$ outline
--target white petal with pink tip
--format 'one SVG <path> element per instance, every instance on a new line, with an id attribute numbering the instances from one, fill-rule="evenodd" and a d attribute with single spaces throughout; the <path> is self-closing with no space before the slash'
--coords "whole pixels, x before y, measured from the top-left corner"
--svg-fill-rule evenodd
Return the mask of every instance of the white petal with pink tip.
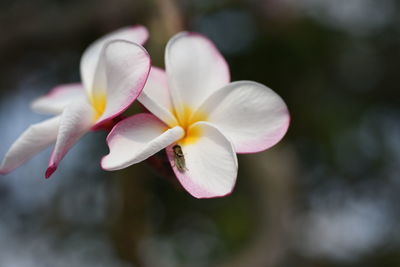
<path id="1" fill-rule="evenodd" d="M 177 178 L 185 189 L 196 198 L 206 198 L 221 197 L 230 193 L 233 189 L 236 180 L 238 167 L 236 155 L 232 145 L 217 128 L 206 122 L 199 122 L 192 125 L 193 128 L 198 127 L 202 134 L 196 142 L 186 145 L 182 144 L 181 146 L 184 157 L 186 170 L 182 171 L 177 168 L 174 154 L 172 150 L 173 144 L 167 148 L 167 154 Z"/>
<path id="2" fill-rule="evenodd" d="M 79 101 L 72 103 L 66 107 L 61 116 L 59 130 L 58 128 L 57 140 L 54 149 L 50 158 L 48 169 L 46 171 L 46 179 L 57 169 L 59 163 L 71 147 L 87 132 L 88 132 L 93 125 L 94 116 L 95 116 L 94 112 L 92 108 L 87 101 Z"/>
<path id="3" fill-rule="evenodd" d="M 199 34 L 184 32 L 176 35 L 167 43 L 165 58 L 166 70 L 168 75 L 169 83 L 173 101 L 176 106 L 177 110 L 184 108 L 183 105 L 189 106 L 193 109 L 197 108 L 207 97 L 220 88 L 229 83 L 230 79 L 229 69 L 226 62 L 214 45 L 210 40 Z"/>
<path id="4" fill-rule="evenodd" d="M 150 58 L 146 50 L 141 46 L 137 44 L 125 41 L 110 41 L 104 48 L 103 53 L 94 85 L 100 88 L 106 88 L 106 107 L 104 112 L 98 120 L 97 123 L 99 124 L 105 120 L 110 119 L 118 115 L 127 109 L 131 103 L 135 100 L 142 91 L 147 79 L 151 65 Z M 101 72 L 104 72 L 106 79 L 103 79 L 97 75 L 101 75 Z"/>
<path id="5" fill-rule="evenodd" d="M 146 28 L 140 25 L 135 26 L 125 27 L 114 31 L 108 34 L 97 40 L 93 43 L 85 50 L 81 59 L 80 68 L 81 74 L 81 78 L 85 87 L 87 91 L 88 95 L 92 95 L 93 85 L 94 78 L 99 61 L 101 51 L 104 45 L 108 42 L 112 40 L 124 40 L 140 44 L 141 46 L 148 38 L 148 32 Z"/>
<path id="6" fill-rule="evenodd" d="M 39 152 L 54 143 L 56 139 L 59 126 L 60 122 L 60 117 L 58 116 L 33 125 L 32 125 L 22 133 L 18 139 L 14 142 L 6 154 L 0 166 L 0 174 L 4 174 L 8 173 L 12 171 L 27 161 Z"/>
<path id="7" fill-rule="evenodd" d="M 202 105 L 199 110 L 208 114 L 207 120 L 215 125 L 233 144 L 237 153 L 252 153 L 261 151 L 271 147 L 281 140 L 288 128 L 290 119 L 289 113 L 286 105 L 279 95 L 264 85 L 250 81 L 238 81 L 230 84 L 219 90 L 209 97 Z"/>
<path id="8" fill-rule="evenodd" d="M 101 163 L 103 168 L 107 170 L 116 170 L 124 168 L 144 160 L 183 137 L 184 133 L 183 129 L 180 126 L 168 129 L 167 126 L 152 114 L 142 113 L 133 116 L 122 121 L 115 126 L 107 138 L 107 142 L 110 150 L 110 153 L 103 158 Z"/>
<path id="9" fill-rule="evenodd" d="M 82 85 L 83 84 L 76 83 L 72 84 L 66 84 L 58 86 L 53 89 L 47 94 L 38 98 L 32 102 L 31 107 L 35 112 L 46 114 L 52 114 L 56 115 L 61 114 L 64 109 L 70 102 L 75 101 L 86 98 L 85 90 Z"/>

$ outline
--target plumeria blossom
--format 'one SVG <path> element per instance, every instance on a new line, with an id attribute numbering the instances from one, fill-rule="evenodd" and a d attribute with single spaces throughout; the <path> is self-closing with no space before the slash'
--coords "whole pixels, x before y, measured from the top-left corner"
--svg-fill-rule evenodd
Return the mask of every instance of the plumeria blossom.
<path id="1" fill-rule="evenodd" d="M 138 100 L 153 114 L 141 113 L 120 121 L 111 131 L 107 138 L 110 153 L 102 159 L 102 167 L 107 170 L 118 170 L 144 160 L 162 149 L 166 148 L 166 152 L 174 172 L 181 184 L 189 193 L 198 198 L 209 198 L 227 195 L 233 190 L 237 175 L 238 165 L 236 153 L 253 153 L 265 150 L 276 144 L 286 133 L 290 120 L 288 110 L 283 100 L 274 92 L 262 84 L 251 81 L 230 82 L 230 75 L 227 63 L 211 41 L 199 34 L 184 32 L 173 37 L 167 44 L 165 56 L 166 71 L 152 66 L 146 86 Z"/>
<path id="2" fill-rule="evenodd" d="M 96 41 L 86 49 L 81 59 L 80 65 L 82 84 L 67 84 L 56 87 L 46 95 L 39 98 L 32 103 L 32 110 L 56 116 L 39 123 L 31 125 L 12 145 L 6 154 L 0 166 L 0 173 L 5 174 L 15 169 L 28 160 L 37 153 L 50 145 L 55 144 L 45 175 L 47 179 L 56 170 L 59 163 L 70 148 L 88 131 L 106 127 L 113 119 L 124 111 L 137 97 L 141 92 L 147 79 L 151 64 L 149 56 L 145 49 L 141 46 L 148 38 L 147 29 L 141 26 L 123 28 L 109 34 Z"/>

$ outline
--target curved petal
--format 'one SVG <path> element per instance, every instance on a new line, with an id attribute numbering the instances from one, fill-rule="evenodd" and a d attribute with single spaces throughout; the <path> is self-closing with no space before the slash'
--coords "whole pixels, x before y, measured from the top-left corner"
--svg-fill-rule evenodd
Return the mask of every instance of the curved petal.
<path id="1" fill-rule="evenodd" d="M 27 161 L 31 158 L 37 153 L 54 143 L 56 139 L 59 126 L 60 117 L 58 116 L 39 123 L 31 125 L 28 129 L 24 131 L 21 135 L 12 145 L 6 154 L 0 166 L 0 174 L 4 174 L 8 173 L 12 171 Z"/>
<path id="2" fill-rule="evenodd" d="M 230 79 L 229 68 L 225 60 L 211 41 L 207 38 L 199 34 L 184 32 L 176 35 L 168 42 L 165 55 L 166 70 L 168 75 L 169 83 L 173 101 L 178 114 L 187 106 L 195 109 L 210 95 L 215 91 L 229 83 Z"/>
<path id="3" fill-rule="evenodd" d="M 59 163 L 68 151 L 85 133 L 89 131 L 93 124 L 95 114 L 92 108 L 87 101 L 77 101 L 67 106 L 61 115 L 60 124 L 58 132 L 55 146 L 50 158 L 49 165 L 44 176 L 48 179 L 57 168 Z"/>
<path id="4" fill-rule="evenodd" d="M 173 107 L 170 94 L 168 87 L 167 77 L 165 71 L 159 68 L 152 66 L 145 86 L 141 94 L 139 95 L 138 100 L 141 103 L 151 112 L 160 119 L 168 125 L 172 126 L 178 124 L 173 113 Z"/>
<path id="5" fill-rule="evenodd" d="M 207 99 L 199 109 L 200 112 L 208 114 L 207 120 L 212 123 L 233 143 L 237 153 L 255 153 L 267 149 L 271 147 L 281 140 L 287 131 L 290 120 L 289 112 L 286 105 L 279 95 L 264 85 L 250 81 L 238 81 L 230 84 L 215 93 Z"/>
<path id="6" fill-rule="evenodd" d="M 104 169 L 109 170 L 116 170 L 121 169 L 142 161 L 153 155 L 164 148 L 180 139 L 185 134 L 182 128 L 178 126 L 170 129 L 162 122 L 153 115 L 151 114 L 142 113 L 128 118 L 118 123 L 113 129 L 107 137 L 107 141 L 110 151 L 110 153 L 103 158 L 101 164 Z"/>
<path id="7" fill-rule="evenodd" d="M 180 144 L 184 156 L 185 166 L 184 170 L 179 170 L 177 164 L 175 154 L 173 150 L 174 145 L 167 147 L 167 154 L 175 174 L 182 185 L 190 194 L 197 198 L 206 198 L 221 197 L 230 193 L 233 189 L 236 180 L 238 167 L 236 155 L 232 145 L 217 128 L 206 122 L 197 122 L 190 127 L 189 131 L 196 131 L 202 134 L 196 142 L 187 144 Z"/>
<path id="8" fill-rule="evenodd" d="M 125 27 L 112 32 L 108 34 L 97 40 L 93 43 L 85 50 L 81 59 L 80 66 L 81 78 L 89 96 L 93 95 L 92 94 L 93 86 L 93 82 L 95 74 L 102 48 L 108 41 L 115 40 L 125 40 L 143 45 L 148 38 L 148 31 L 144 26 L 138 25 L 136 26 Z"/>
<path id="9" fill-rule="evenodd" d="M 72 84 L 66 84 L 58 86 L 53 89 L 47 94 L 38 98 L 31 103 L 31 108 L 36 112 L 46 114 L 61 114 L 64 109 L 71 101 L 75 101 L 86 97 L 83 85 L 78 83 Z"/>
<path id="10" fill-rule="evenodd" d="M 105 110 L 97 121 L 97 125 L 120 114 L 128 108 L 131 104 L 139 95 L 142 91 L 146 82 L 151 66 L 150 57 L 145 49 L 141 46 L 137 44 L 125 41 L 118 40 L 109 42 L 104 48 L 103 53 L 100 60 L 98 72 L 94 81 L 94 85 L 99 88 L 106 88 L 106 103 Z"/>

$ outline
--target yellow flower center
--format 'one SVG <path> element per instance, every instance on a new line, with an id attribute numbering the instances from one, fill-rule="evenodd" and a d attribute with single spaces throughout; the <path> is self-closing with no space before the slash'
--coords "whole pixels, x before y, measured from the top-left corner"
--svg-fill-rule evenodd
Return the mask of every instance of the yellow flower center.
<path id="1" fill-rule="evenodd" d="M 95 121 L 102 115 L 105 110 L 107 100 L 106 99 L 106 95 L 103 93 L 93 93 L 89 98 L 93 108 L 94 108 L 95 113 L 94 118 Z"/>
<path id="2" fill-rule="evenodd" d="M 178 125 L 183 128 L 185 132 L 184 137 L 178 141 L 179 144 L 184 145 L 192 144 L 196 142 L 202 136 L 202 132 L 201 127 L 192 127 L 193 124 L 199 121 L 206 121 L 207 119 L 206 114 L 198 110 L 195 113 L 189 106 L 183 106 L 182 110 L 174 110 L 174 114 L 178 122 Z"/>

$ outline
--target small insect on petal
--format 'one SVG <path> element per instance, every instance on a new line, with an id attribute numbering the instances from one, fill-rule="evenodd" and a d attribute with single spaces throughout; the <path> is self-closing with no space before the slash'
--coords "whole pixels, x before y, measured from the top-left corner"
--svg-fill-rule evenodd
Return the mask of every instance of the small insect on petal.
<path id="1" fill-rule="evenodd" d="M 180 172 L 183 172 L 187 170 L 185 162 L 185 160 L 183 152 L 181 146 L 177 145 L 176 145 L 172 147 L 174 148 L 173 149 L 175 165 Z"/>

